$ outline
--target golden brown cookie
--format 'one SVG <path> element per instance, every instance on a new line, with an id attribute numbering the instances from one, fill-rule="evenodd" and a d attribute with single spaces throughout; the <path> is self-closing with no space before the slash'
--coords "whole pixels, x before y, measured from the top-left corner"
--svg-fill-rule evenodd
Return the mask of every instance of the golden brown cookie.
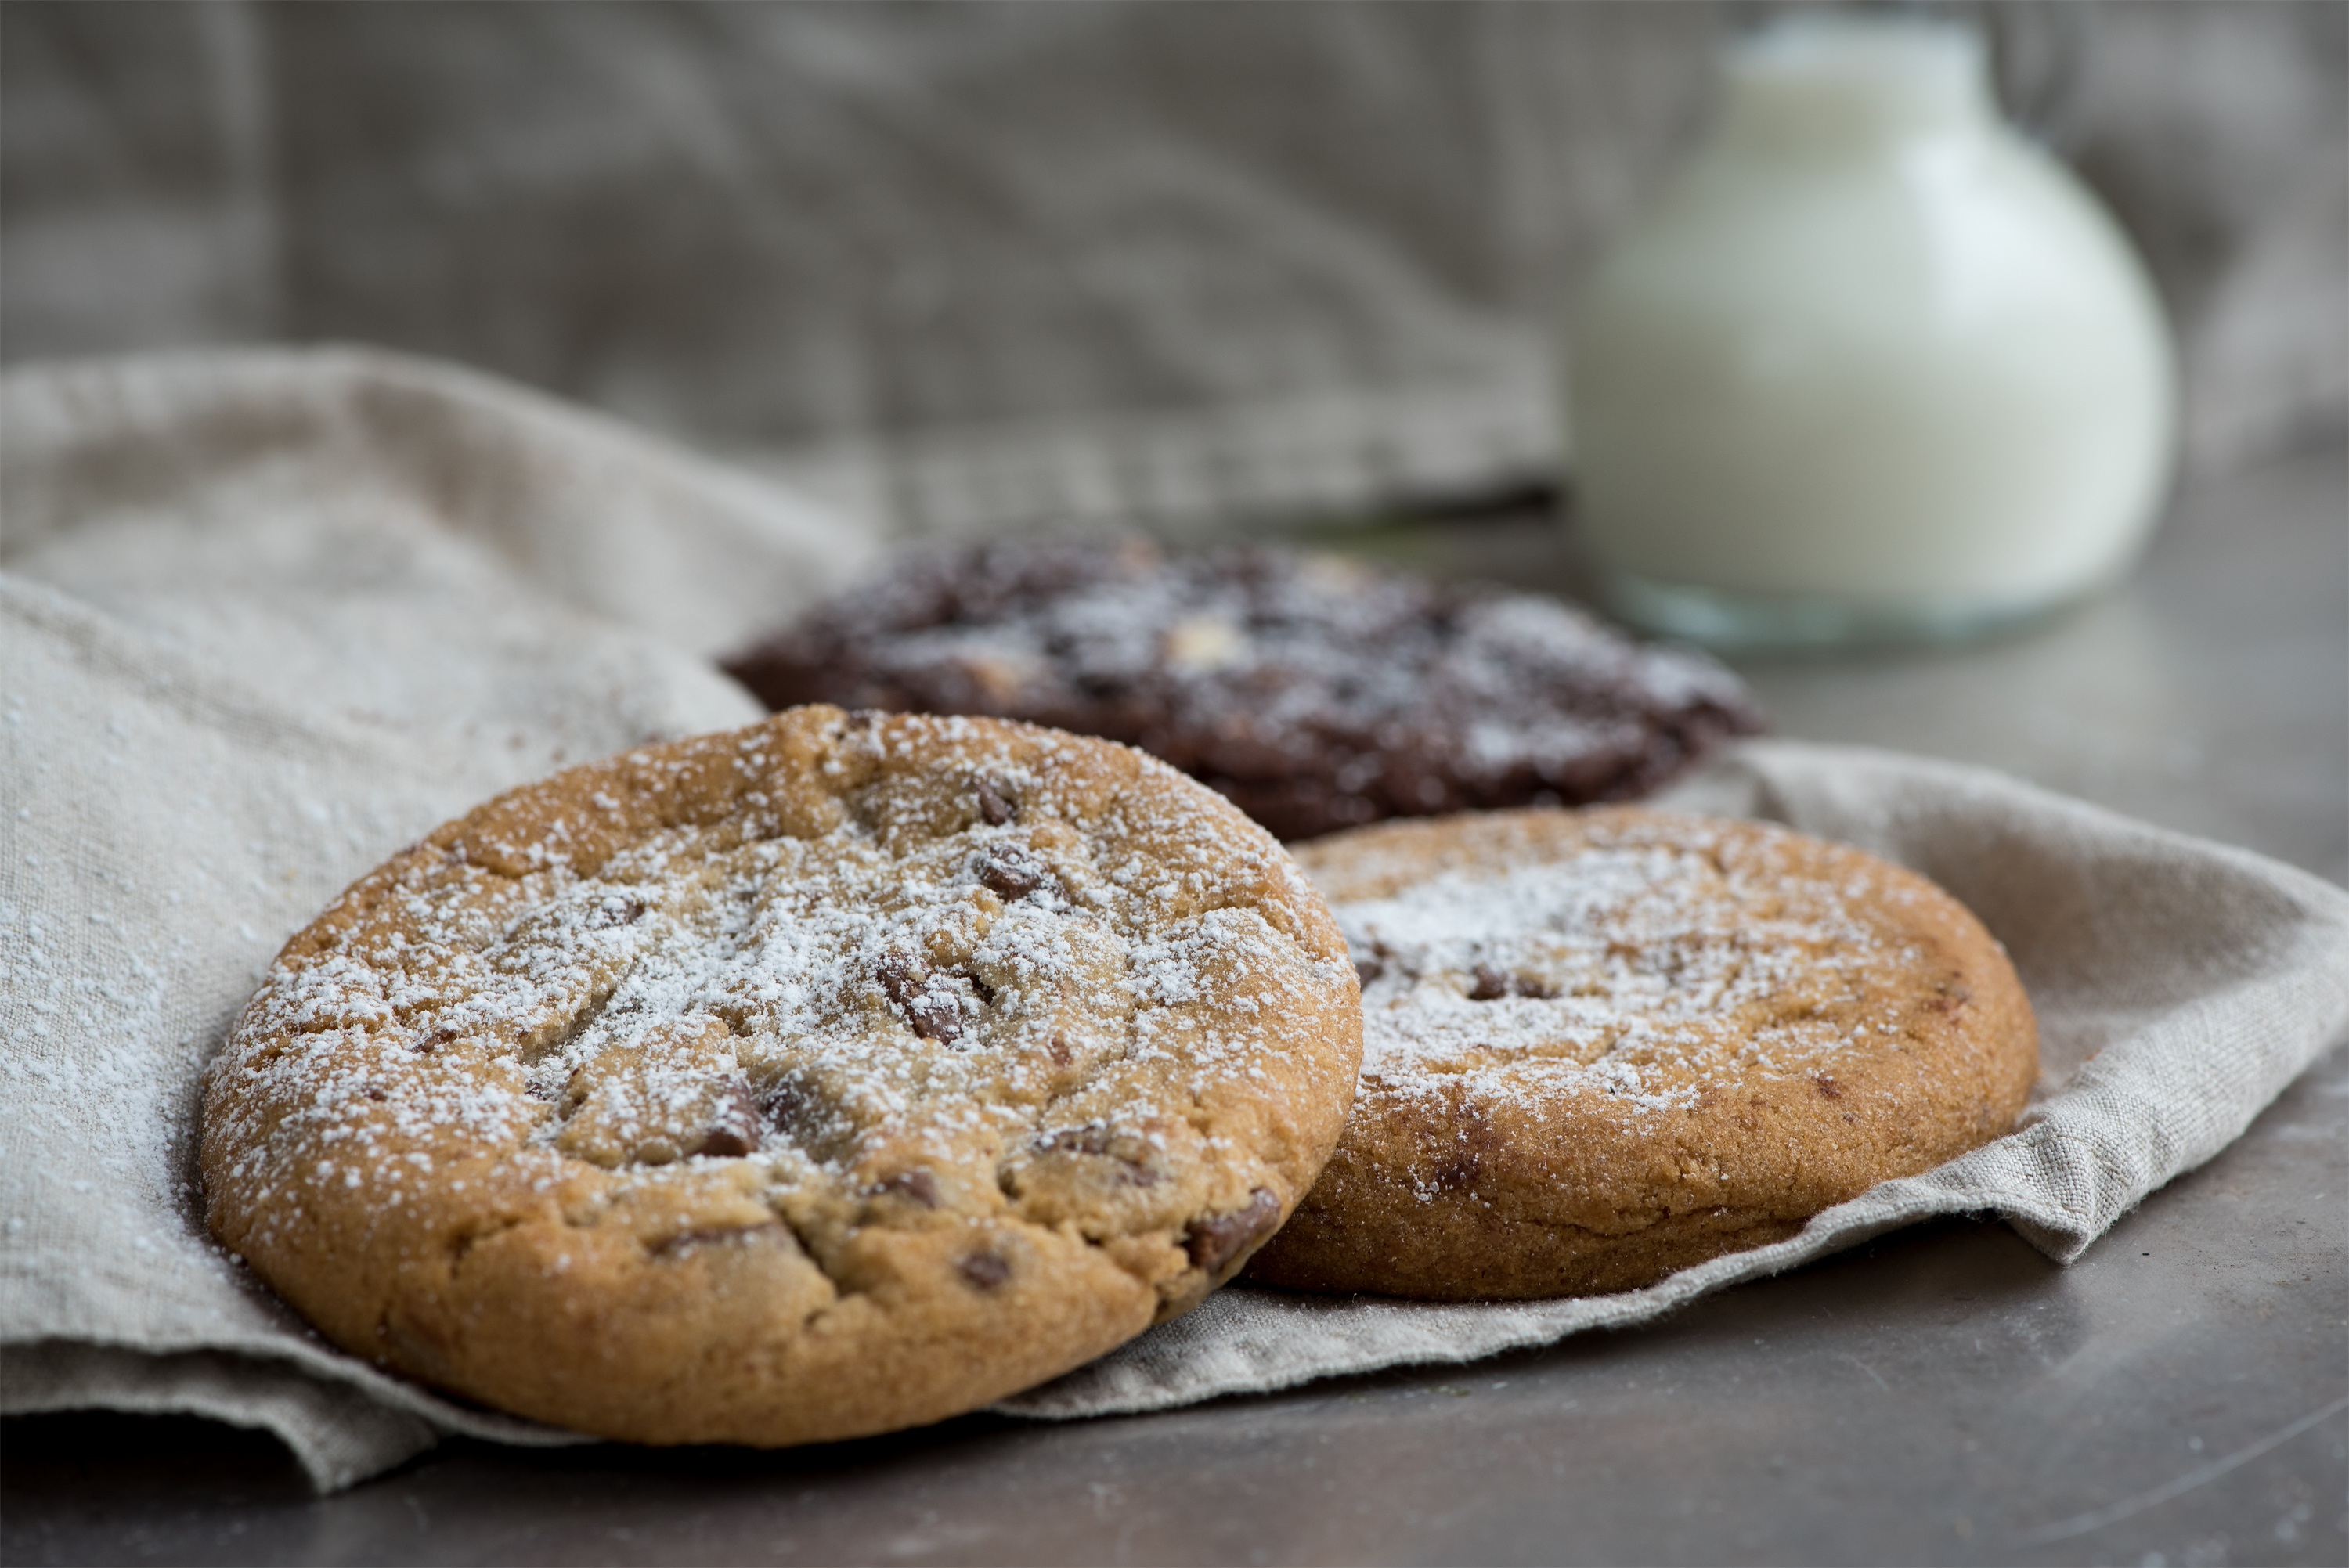
<path id="1" fill-rule="evenodd" d="M 1814 1214 L 1887 1179 L 1922 1171 L 2009 1130 L 2037 1075 L 2036 1025 L 2004 952 L 1963 907 L 1923 878 L 1857 851 L 1767 825 L 1622 808 L 1476 814 L 1366 828 L 1299 847 L 1299 861 L 1331 901 L 1364 981 L 1363 1078 L 1339 1150 L 1291 1222 L 1251 1265 L 1252 1276 L 1294 1288 L 1449 1299 L 1544 1297 L 1630 1289 L 1717 1254 L 1785 1239 Z"/>
<path id="2" fill-rule="evenodd" d="M 883 1431 L 963 1411 L 1071 1368 L 1192 1305 L 1240 1266 L 1316 1178 L 1342 1126 L 1360 1057 L 1356 977 L 1324 904 L 1278 844 L 1214 793 L 1126 747 L 999 720 L 864 716 L 807 707 L 745 729 L 642 749 L 510 792 L 443 827 L 359 882 L 285 948 L 209 1075 L 202 1158 L 212 1230 L 336 1344 L 384 1365 L 528 1417 L 616 1439 L 778 1445 Z"/>

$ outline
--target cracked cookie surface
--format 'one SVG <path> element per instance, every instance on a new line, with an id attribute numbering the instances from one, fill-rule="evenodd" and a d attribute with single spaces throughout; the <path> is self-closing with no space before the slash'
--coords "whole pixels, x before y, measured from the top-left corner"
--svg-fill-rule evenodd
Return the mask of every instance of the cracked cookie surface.
<path id="1" fill-rule="evenodd" d="M 1367 828 L 1299 847 L 1299 861 L 1330 900 L 1363 980 L 1363 1080 L 1338 1151 L 1292 1220 L 1250 1266 L 1253 1276 L 1294 1288 L 1450 1299 L 1543 1297 L 1630 1289 L 1714 1255 L 1785 1239 L 1815 1213 L 1889 1178 L 1919 1173 L 2009 1130 L 2037 1075 L 2036 1025 L 2005 954 L 1968 912 L 1924 878 L 1856 850 L 1764 824 L 1620 808 L 1488 813 Z"/>
<path id="2" fill-rule="evenodd" d="M 1356 977 L 1325 906 L 1277 842 L 1210 791 L 1129 748 L 1000 720 L 869 716 L 807 707 L 747 729 L 638 750 L 507 793 L 440 830 L 357 883 L 283 952 L 208 1076 L 202 1158 L 212 1230 L 334 1342 L 388 1367 L 529 1417 L 617 1439 L 787 1444 L 892 1429 L 968 1409 L 1068 1369 L 1192 1305 L 1238 1269 L 1311 1184 L 1339 1137 L 1361 1056 Z"/>

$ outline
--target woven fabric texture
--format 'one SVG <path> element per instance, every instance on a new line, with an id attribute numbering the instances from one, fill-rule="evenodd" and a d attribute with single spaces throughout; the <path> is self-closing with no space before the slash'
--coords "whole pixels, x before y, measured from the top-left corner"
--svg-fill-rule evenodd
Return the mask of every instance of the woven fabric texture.
<path id="1" fill-rule="evenodd" d="M 956 534 L 1145 515 L 1165 527 L 1468 500 L 1556 478 L 1567 452 L 1550 393 L 1560 311 L 1607 242 L 1652 200 L 1714 110 L 1717 48 L 1772 8 L 1733 0 L 1671 5 L 1528 5 L 1477 0 L 1252 5 L 820 5 L 111 6 L 17 0 L 0 10 L 1 358 L 12 360 L 198 344 L 357 340 L 462 361 L 797 475 L 911 532 Z M 2147 255 L 2181 339 L 2189 462 L 2220 469 L 2349 418 L 2349 7 L 2166 0 L 2162 4 L 1969 6 L 1995 30 L 2007 101 L 2096 187 Z"/>
<path id="2" fill-rule="evenodd" d="M 323 1490 L 363 1480 L 451 1432 L 524 1443 L 577 1439 L 449 1401 L 328 1347 L 205 1237 L 192 1164 L 200 1072 L 275 949 L 347 883 L 427 830 L 502 788 L 644 741 L 750 721 L 758 710 L 706 657 L 860 570 L 872 542 L 804 503 L 609 423 L 464 372 L 346 350 L 183 356 L 16 373 L 0 390 L 0 1410 L 94 1408 L 193 1413 L 278 1433 Z M 1680 803 L 1785 820 L 1912 864 L 1967 901 L 2013 953 L 2044 1022 L 2047 1075 L 2023 1129 L 1923 1177 L 1884 1184 L 1774 1248 L 1714 1261 L 1639 1294 L 1549 1304 L 1465 1306 L 1312 1300 L 1242 1288 L 1004 1408 L 1048 1418 L 1140 1410 L 1411 1361 L 1459 1361 L 1638 1318 L 1933 1213 L 1996 1212 L 2058 1260 L 2075 1256 L 2145 1193 L 2218 1151 L 2349 1023 L 2349 894 L 2260 857 L 2159 830 L 1982 772 L 1899 757 L 1781 742 L 1752 745 L 1676 793 Z"/>

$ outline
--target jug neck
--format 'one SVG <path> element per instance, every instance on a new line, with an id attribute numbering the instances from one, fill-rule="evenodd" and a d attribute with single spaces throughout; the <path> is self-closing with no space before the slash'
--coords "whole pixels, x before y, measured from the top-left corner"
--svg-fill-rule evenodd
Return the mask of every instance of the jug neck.
<path id="1" fill-rule="evenodd" d="M 1764 28 L 1732 46 L 1725 62 L 1729 98 L 1720 139 L 1732 148 L 1806 155 L 1857 151 L 1910 139 L 1984 129 L 1997 123 L 1981 36 L 1961 25 L 1919 18 L 1826 13 L 1794 15 Z"/>

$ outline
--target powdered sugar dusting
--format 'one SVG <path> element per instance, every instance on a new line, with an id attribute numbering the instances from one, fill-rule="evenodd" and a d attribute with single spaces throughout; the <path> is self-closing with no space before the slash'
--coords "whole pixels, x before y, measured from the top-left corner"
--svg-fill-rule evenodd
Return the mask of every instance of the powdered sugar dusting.
<path id="1" fill-rule="evenodd" d="M 369 915 L 318 949 L 297 946 L 268 976 L 217 1068 L 247 1087 L 233 1171 L 259 1204 L 284 1181 L 367 1182 L 394 1206 L 454 1160 L 494 1154 L 549 1184 L 595 1166 L 626 1184 L 725 1172 L 802 1220 L 810 1187 L 853 1196 L 888 1171 L 920 1169 L 926 1204 L 959 1180 L 990 1203 L 1074 1131 L 1137 1169 L 1175 1143 L 1212 1153 L 1216 1140 L 1185 1131 L 1183 1112 L 1218 1082 L 1256 1080 L 1295 1043 L 1294 1018 L 1319 1015 L 1348 991 L 1342 963 L 1301 940 L 1280 907 L 1314 895 L 1269 839 L 1248 840 L 1227 808 L 1154 760 L 1134 759 L 1155 789 L 1087 800 L 1081 757 L 999 743 L 1000 727 L 948 717 L 843 728 L 820 769 L 826 783 L 800 802 L 802 831 L 773 831 L 767 797 L 750 790 L 737 813 L 639 834 L 583 872 L 563 853 L 624 810 L 622 793 L 591 794 L 588 812 L 512 844 L 483 825 L 413 851 Z M 763 780 L 775 763 L 753 738 L 730 766 Z M 960 748 L 948 765 L 904 766 L 915 744 Z M 1168 1202 L 1196 1202 L 1198 1184 L 1168 1181 Z M 670 768 L 653 752 L 623 762 Z"/>
<path id="2" fill-rule="evenodd" d="M 1455 866 L 1381 896 L 1333 905 L 1364 983 L 1365 1084 L 1391 1093 L 1424 1094 L 1469 1079 L 1500 1094 L 1580 1089 L 1605 1093 L 1633 1112 L 1691 1104 L 1707 1087 L 1733 1074 L 1784 1075 L 1810 1070 L 1862 1031 L 1895 1026 L 1890 1004 L 1865 1005 L 1868 975 L 1895 955 L 1882 929 L 1854 912 L 1857 895 L 1892 892 L 1870 880 L 1838 887 L 1792 884 L 1775 858 L 1725 855 L 1721 837 L 1684 820 L 1670 833 L 1599 834 L 1546 855 L 1530 846 L 1513 870 Z M 1358 858 L 1343 869 L 1352 885 L 1376 880 L 1377 868 Z"/>

